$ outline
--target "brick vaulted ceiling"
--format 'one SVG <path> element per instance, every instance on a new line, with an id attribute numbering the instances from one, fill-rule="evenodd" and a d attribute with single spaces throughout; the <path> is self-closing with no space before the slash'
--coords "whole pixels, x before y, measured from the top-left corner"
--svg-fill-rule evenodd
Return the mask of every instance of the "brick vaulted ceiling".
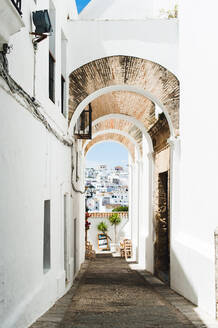
<path id="1" fill-rule="evenodd" d="M 92 129 L 93 135 L 99 132 L 110 130 L 118 130 L 122 131 L 126 133 L 134 139 L 137 143 L 142 154 L 142 134 L 141 130 L 137 128 L 134 124 L 125 120 L 121 119 L 114 118 L 110 118 L 98 123 L 93 126 L 93 131 Z"/>
<path id="2" fill-rule="evenodd" d="M 128 150 L 134 162 L 135 156 L 135 148 L 134 144 L 130 142 L 130 140 L 126 137 L 125 136 L 113 133 L 105 133 L 107 134 L 97 136 L 92 139 L 86 146 L 84 150 L 84 154 L 86 155 L 89 149 L 96 144 L 100 142 L 109 141 L 109 140 L 112 141 L 118 142 L 124 145 Z"/>
<path id="3" fill-rule="evenodd" d="M 140 129 L 139 129 L 132 123 L 122 119 L 117 119 L 111 118 L 106 120 L 105 120 L 94 125 L 93 130 L 93 134 L 102 131 L 112 129 L 120 130 L 126 132 L 131 136 L 139 143 L 141 142 L 142 138 L 142 133 Z"/>
<path id="4" fill-rule="evenodd" d="M 72 72 L 70 75 L 69 120 L 70 120 L 78 105 L 88 96 L 98 90 L 109 86 L 120 85 L 127 85 L 142 89 L 151 94 L 164 106 L 171 119 L 175 135 L 179 135 L 179 83 L 177 78 L 169 71 L 160 65 L 150 61 L 138 58 L 127 56 L 113 56 L 96 60 L 85 65 Z M 145 116 L 151 111 L 153 106 L 152 102 L 142 96 L 129 92 L 113 92 L 100 97 L 92 102 L 93 108 L 93 119 L 109 113 L 117 112 L 124 113 L 128 115 L 144 121 L 145 125 L 149 126 L 151 122 L 146 122 Z M 140 113 L 138 112 L 139 106 L 141 109 Z M 141 108 L 137 102 L 142 104 Z M 139 114 L 140 118 L 135 117 Z"/>
<path id="5" fill-rule="evenodd" d="M 105 115 L 110 114 L 124 114 L 130 116 L 132 116 L 138 120 L 143 123 L 147 130 L 154 124 L 155 120 L 155 107 L 153 103 L 148 99 L 143 96 L 136 93 L 125 91 L 116 91 L 114 92 L 108 93 L 99 97 L 92 101 L 93 117 L 93 121 Z"/>

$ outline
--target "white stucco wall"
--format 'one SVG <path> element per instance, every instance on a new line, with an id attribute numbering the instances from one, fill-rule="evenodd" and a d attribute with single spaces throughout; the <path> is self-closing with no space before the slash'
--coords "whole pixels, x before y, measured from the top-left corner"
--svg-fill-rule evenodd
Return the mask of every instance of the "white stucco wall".
<path id="1" fill-rule="evenodd" d="M 51 306 L 56 299 L 65 292 L 65 274 L 63 266 L 63 201 L 64 193 L 71 194 L 70 183 L 70 149 L 59 142 L 38 122 L 13 99 L 0 88 L 0 93 L 2 108 L 0 113 L 2 125 L 1 132 L 1 155 L 0 159 L 1 179 L 1 194 L 0 198 L 1 208 L 1 236 L 0 240 L 1 258 L 1 284 L 0 291 L 1 299 L 0 316 L 3 327 L 26 327 L 33 320 Z M 51 200 L 51 268 L 45 275 L 43 271 L 43 238 L 44 202 L 47 198 Z M 69 218 L 73 215 L 69 213 Z"/>
<path id="2" fill-rule="evenodd" d="M 217 209 L 218 180 L 217 171 L 218 161 L 217 148 L 217 114 L 216 103 L 218 63 L 217 65 L 218 47 L 215 41 L 218 24 L 216 17 L 218 5 L 216 0 L 210 1 L 210 10 L 207 2 L 194 0 L 195 1 L 182 0 L 180 8 L 180 69 L 181 91 L 181 109 L 180 113 L 181 125 L 181 151 L 180 168 L 181 172 L 180 185 L 180 214 L 174 218 L 173 235 L 173 253 L 171 254 L 172 272 L 171 276 L 173 288 L 177 290 L 211 314 L 215 316 L 215 294 L 214 231 L 218 224 Z M 205 18 L 209 9 L 210 15 Z"/>
<path id="3" fill-rule="evenodd" d="M 49 68 L 49 37 L 38 44 L 38 49 L 36 52 L 36 68 L 35 73 L 36 77 L 35 88 L 35 97 L 38 102 L 43 105 L 43 108 L 46 113 L 55 123 L 60 129 L 66 133 L 67 125 L 67 121 L 61 113 L 61 59 L 61 32 L 63 32 L 68 48 L 69 32 L 69 21 L 68 16 L 72 18 L 75 12 L 74 5 L 74 1 L 66 0 L 60 2 L 56 0 L 52 0 L 53 3 L 56 9 L 56 25 L 55 32 L 56 36 L 55 49 L 55 58 L 56 62 L 55 67 L 55 105 L 49 98 L 48 72 Z M 49 9 L 49 0 L 38 0 L 36 5 L 34 0 L 23 0 L 22 3 L 23 20 L 26 26 L 19 32 L 10 37 L 9 43 L 13 48 L 7 57 L 9 62 L 9 71 L 11 75 L 20 86 L 31 96 L 33 96 L 34 74 L 34 50 L 32 41 L 35 37 L 28 33 L 35 31 L 34 25 L 32 22 L 32 11 Z M 66 69 L 67 77 L 69 73 L 67 70 L 69 58 L 67 56 Z"/>
<path id="4" fill-rule="evenodd" d="M 114 19 L 141 19 L 159 17 L 161 9 L 168 11 L 173 9 L 178 0 L 103 0 L 105 1 L 99 0 L 91 0 L 88 4 L 82 11 L 79 15 L 79 19 L 105 19 L 103 20 L 109 19 L 113 20 Z"/>
<path id="5" fill-rule="evenodd" d="M 165 67 L 176 75 L 178 72 L 178 24 L 177 20 L 153 19 L 148 19 L 144 20 L 130 20 L 86 21 L 76 20 L 69 22 L 70 37 L 69 58 L 69 72 L 91 61 L 104 57 L 116 55 L 120 55 L 133 56 L 153 61 Z"/>
<path id="6" fill-rule="evenodd" d="M 12 96 L 6 83 L 0 77 L 0 94 L 1 104 L 0 119 L 1 123 L 0 146 L 0 180 L 1 185 L 0 198 L 0 247 L 1 251 L 0 274 L 0 325 L 5 328 L 23 328 L 28 326 L 53 305 L 55 301 L 65 293 L 73 283 L 73 275 L 77 273 L 84 258 L 84 199 L 82 195 L 72 191 L 71 184 L 71 148 L 64 145 L 52 134 L 27 110 L 28 105 L 18 96 Z M 67 38 L 67 17 L 68 13 L 72 16 L 72 1 L 66 0 L 64 5 L 58 1 L 53 1 L 56 6 L 57 19 L 56 38 L 56 104 L 52 103 L 48 96 L 48 38 L 39 44 L 36 59 L 36 100 L 40 105 L 39 111 L 44 115 L 49 123 L 61 137 L 67 136 L 68 121 L 61 113 L 60 95 L 61 51 L 61 29 Z M 32 97 L 33 93 L 34 58 L 32 38 L 29 34 L 31 27 L 31 14 L 33 10 L 44 9 L 48 8 L 49 1 L 38 0 L 36 6 L 34 1 L 23 0 L 22 4 L 23 18 L 25 26 L 21 31 L 10 38 L 9 43 L 13 45 L 13 49 L 8 56 L 9 64 L 9 73 L 20 86 Z M 51 268 L 47 273 L 43 273 L 43 237 L 44 215 L 44 201 L 51 199 Z M 67 198 L 66 215 L 66 235 L 64 231 L 64 194 Z M 64 240 L 65 236 L 67 240 L 66 264 L 64 264 Z M 78 236 L 76 242 L 76 253 L 74 249 L 74 235 Z M 76 233 L 74 234 L 74 218 L 77 219 Z M 76 254 L 76 269 L 74 272 L 74 264 Z M 82 187 L 82 176 L 78 186 Z M 75 148 L 72 154 L 75 160 Z M 68 280 L 67 285 L 64 278 Z"/>

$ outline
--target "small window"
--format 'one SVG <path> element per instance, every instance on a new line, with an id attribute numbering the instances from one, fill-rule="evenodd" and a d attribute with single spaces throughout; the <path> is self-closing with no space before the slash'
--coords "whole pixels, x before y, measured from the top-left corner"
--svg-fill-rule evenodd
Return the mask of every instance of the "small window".
<path id="1" fill-rule="evenodd" d="M 51 259 L 50 234 L 50 200 L 46 200 L 44 203 L 44 232 L 43 251 L 43 269 L 44 273 L 48 271 L 50 269 L 51 265 Z"/>
<path id="2" fill-rule="evenodd" d="M 49 55 L 49 97 L 55 104 L 55 61 L 52 55 L 51 54 L 50 52 Z"/>

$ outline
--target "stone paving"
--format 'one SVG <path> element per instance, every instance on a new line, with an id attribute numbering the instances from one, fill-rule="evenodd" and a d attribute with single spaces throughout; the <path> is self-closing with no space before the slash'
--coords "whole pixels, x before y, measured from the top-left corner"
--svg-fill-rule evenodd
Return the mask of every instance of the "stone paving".
<path id="1" fill-rule="evenodd" d="M 183 298 L 171 290 L 157 279 L 145 271 L 138 272 L 131 269 L 124 259 L 114 258 L 109 255 L 99 256 L 94 260 L 90 262 L 85 266 L 77 279 L 76 283 L 66 295 L 56 303 L 54 307 L 51 309 L 34 324 L 30 327 L 37 328 L 132 328 L 167 328 L 218 327 L 215 323 L 205 324 L 194 310 L 194 306 Z"/>

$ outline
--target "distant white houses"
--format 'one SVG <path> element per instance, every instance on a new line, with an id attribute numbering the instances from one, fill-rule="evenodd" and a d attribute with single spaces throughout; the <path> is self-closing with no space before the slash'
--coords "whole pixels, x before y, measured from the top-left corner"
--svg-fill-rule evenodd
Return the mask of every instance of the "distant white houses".
<path id="1" fill-rule="evenodd" d="M 128 169 L 121 166 L 118 166 L 113 169 L 107 169 L 107 165 L 99 165 L 96 169 L 92 168 L 86 168 L 85 173 L 87 191 L 90 185 L 94 187 L 94 194 L 92 198 L 92 202 L 89 200 L 90 194 L 87 193 L 88 199 L 87 204 L 90 211 L 101 211 L 110 212 L 114 207 L 119 206 L 128 206 Z"/>

